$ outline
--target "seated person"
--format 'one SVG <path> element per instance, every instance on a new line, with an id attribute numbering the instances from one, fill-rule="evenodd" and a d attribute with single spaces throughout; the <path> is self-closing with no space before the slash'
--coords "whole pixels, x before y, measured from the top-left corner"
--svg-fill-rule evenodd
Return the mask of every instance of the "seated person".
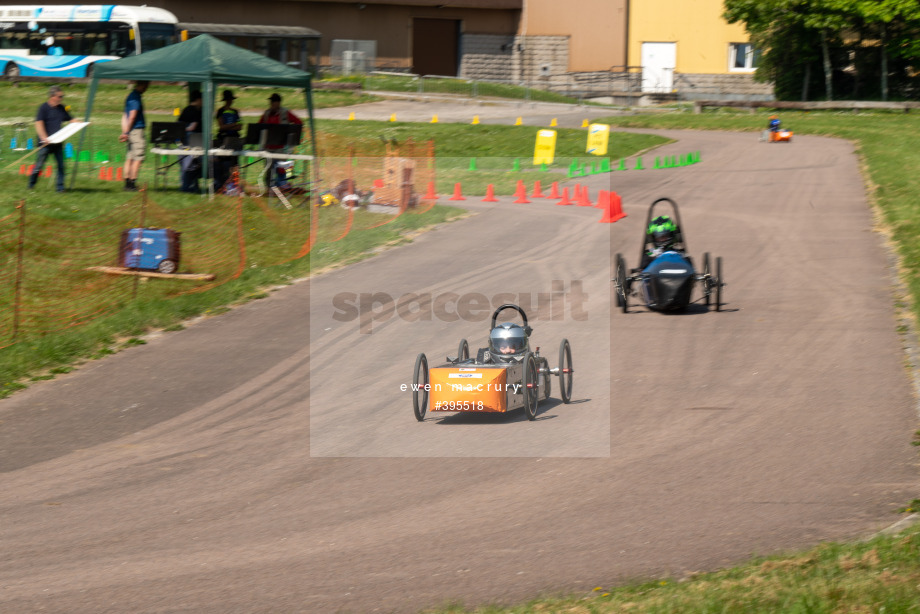
<path id="1" fill-rule="evenodd" d="M 186 136 L 183 142 L 188 146 L 190 134 L 200 134 L 202 130 L 202 95 L 200 91 L 192 91 L 189 96 L 189 105 L 185 107 L 177 120 L 186 126 Z M 180 159 L 181 177 L 181 191 L 198 194 L 199 190 L 198 181 L 201 175 L 201 159 L 197 156 L 185 156 Z"/>
<path id="2" fill-rule="evenodd" d="M 661 215 L 652 220 L 647 230 L 646 244 L 647 248 L 644 254 L 640 268 L 643 269 L 653 260 L 666 251 L 679 251 L 680 233 L 677 225 L 673 222 L 669 216 Z"/>
<path id="3" fill-rule="evenodd" d="M 771 115 L 769 119 L 768 128 L 767 126 L 768 131 L 773 132 L 779 132 L 781 123 L 776 115 Z"/>
<path id="4" fill-rule="evenodd" d="M 527 333 L 520 325 L 506 322 L 497 326 L 491 331 L 489 341 L 489 349 L 492 356 L 493 360 L 500 362 L 508 362 L 516 357 L 522 356 L 528 349 L 528 344 Z"/>
<path id="5" fill-rule="evenodd" d="M 281 106 L 282 97 L 277 93 L 273 93 L 269 98 L 270 107 L 260 117 L 259 123 L 274 124 L 304 124 L 299 118 L 288 109 Z M 268 166 L 266 173 L 266 183 L 270 183 L 271 178 L 273 174 L 278 174 L 274 186 L 285 180 L 284 172 L 278 173 L 277 161 L 272 161 Z M 271 151 L 279 151 L 283 149 L 282 145 L 269 145 L 265 148 Z"/>

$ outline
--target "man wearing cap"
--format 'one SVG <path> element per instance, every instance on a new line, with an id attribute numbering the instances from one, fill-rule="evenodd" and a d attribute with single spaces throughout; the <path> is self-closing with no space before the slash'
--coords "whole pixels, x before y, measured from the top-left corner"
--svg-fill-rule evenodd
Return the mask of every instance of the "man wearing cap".
<path id="1" fill-rule="evenodd" d="M 261 115 L 260 123 L 275 124 L 298 124 L 302 125 L 302 121 L 288 109 L 281 107 L 282 98 L 278 93 L 274 93 L 269 97 L 270 107 Z M 276 149 L 282 147 L 277 145 L 269 148 Z"/>
<path id="2" fill-rule="evenodd" d="M 224 146 L 226 138 L 239 138 L 242 127 L 241 117 L 239 111 L 231 106 L 236 98 L 231 90 L 225 90 L 222 94 L 223 105 L 216 112 L 216 117 L 218 128 L 216 143 L 219 147 Z M 230 177 L 231 169 L 238 164 L 238 158 L 234 156 L 217 156 L 214 161 L 214 182 L 215 190 L 219 190 Z"/>
<path id="3" fill-rule="evenodd" d="M 260 119 L 260 123 L 273 124 L 295 124 L 302 125 L 302 121 L 289 110 L 281 106 L 282 97 L 278 93 L 274 93 L 269 97 L 270 107 L 262 115 Z M 271 171 L 277 167 L 276 161 L 272 161 L 266 174 L 266 178 L 271 176 Z M 285 175 L 284 170 L 278 169 L 278 179 L 279 183 L 284 181 Z M 281 145 L 266 145 L 266 149 L 271 150 L 277 150 L 284 147 Z"/>
<path id="4" fill-rule="evenodd" d="M 236 97 L 231 90 L 225 90 L 222 95 L 222 99 L 224 103 L 216 112 L 216 118 L 218 125 L 218 131 L 217 138 L 222 143 L 224 138 L 228 137 L 239 138 L 242 127 L 239 111 L 231 106 Z"/>
<path id="5" fill-rule="evenodd" d="M 49 89 L 47 102 L 43 103 L 38 109 L 35 120 L 35 128 L 41 144 L 35 164 L 28 180 L 28 188 L 33 189 L 49 155 L 54 155 L 57 166 L 56 189 L 59 193 L 64 191 L 64 183 L 65 171 L 63 149 L 63 143 L 52 143 L 48 141 L 49 136 L 59 131 L 64 123 L 74 121 L 62 103 L 65 94 L 59 86 L 53 86 Z"/>

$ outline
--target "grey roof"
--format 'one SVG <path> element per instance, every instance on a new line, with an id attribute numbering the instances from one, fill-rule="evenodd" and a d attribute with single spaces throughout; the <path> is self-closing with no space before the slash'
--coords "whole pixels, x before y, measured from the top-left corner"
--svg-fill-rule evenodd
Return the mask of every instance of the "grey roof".
<path id="1" fill-rule="evenodd" d="M 230 36 L 234 35 L 241 36 L 260 36 L 264 37 L 277 36 L 291 37 L 296 36 L 307 38 L 317 38 L 321 36 L 319 32 L 310 28 L 293 26 L 276 26 L 245 24 L 186 23 L 177 23 L 177 30 L 187 30 L 192 33 Z"/>

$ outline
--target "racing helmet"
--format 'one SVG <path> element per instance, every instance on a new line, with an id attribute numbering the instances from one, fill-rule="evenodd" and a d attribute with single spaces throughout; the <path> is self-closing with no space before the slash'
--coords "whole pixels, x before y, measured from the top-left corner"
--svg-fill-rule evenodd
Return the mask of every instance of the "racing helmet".
<path id="1" fill-rule="evenodd" d="M 499 359 L 519 355 L 526 351 L 528 346 L 527 341 L 527 335 L 524 329 L 520 325 L 507 322 L 505 322 L 492 329 L 489 340 L 490 350 L 492 356 Z"/>
<path id="2" fill-rule="evenodd" d="M 677 227 L 674 223 L 668 216 L 662 215 L 653 219 L 648 228 L 647 233 L 652 240 L 655 246 L 661 248 L 670 246 L 675 242 L 677 235 Z"/>

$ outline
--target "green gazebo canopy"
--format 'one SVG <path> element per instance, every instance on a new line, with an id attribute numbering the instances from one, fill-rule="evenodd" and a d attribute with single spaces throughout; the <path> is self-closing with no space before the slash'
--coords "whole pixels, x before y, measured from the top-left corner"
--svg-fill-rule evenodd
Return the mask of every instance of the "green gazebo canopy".
<path id="1" fill-rule="evenodd" d="M 192 39 L 139 55 L 94 65 L 93 77 L 87 101 L 86 121 L 89 121 L 99 79 L 114 79 L 160 81 L 183 81 L 200 83 L 202 91 L 202 106 L 205 118 L 214 116 L 216 86 L 223 84 L 277 86 L 304 89 L 310 136 L 310 153 L 315 155 L 316 149 L 312 99 L 311 74 L 288 66 L 262 55 L 224 42 L 205 33 Z M 203 143 L 211 143 L 212 121 L 203 121 Z M 207 151 L 205 147 L 204 169 L 208 168 Z"/>

